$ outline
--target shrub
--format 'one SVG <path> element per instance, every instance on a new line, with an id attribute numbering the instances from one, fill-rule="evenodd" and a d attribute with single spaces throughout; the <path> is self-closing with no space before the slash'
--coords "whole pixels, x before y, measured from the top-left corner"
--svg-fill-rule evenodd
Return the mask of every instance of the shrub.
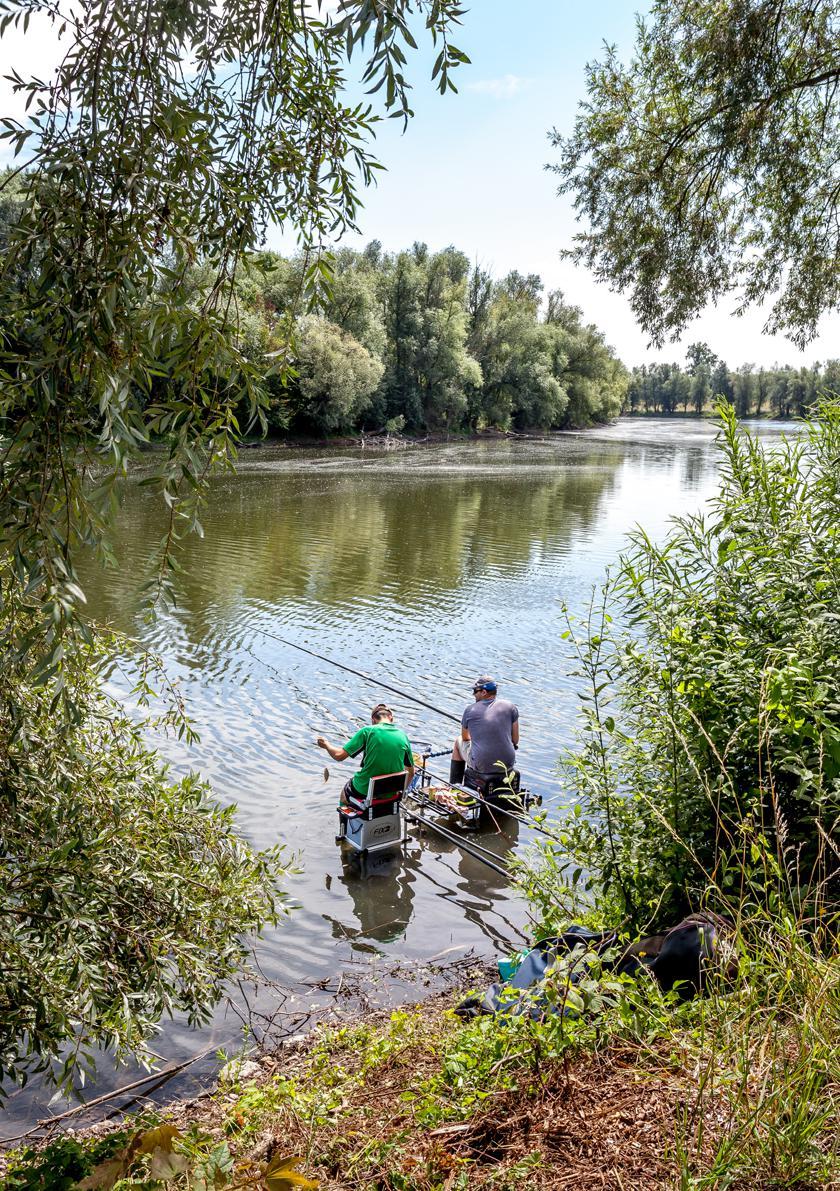
<path id="1" fill-rule="evenodd" d="M 24 655 L 14 664 L 11 642 L 21 643 L 34 618 L 8 568 L 1 574 L 0 641 L 8 662 L 0 673 L 0 974 L 0 1078 L 22 1082 L 37 1070 L 61 1085 L 82 1078 L 96 1047 L 110 1047 L 117 1058 L 148 1058 L 147 1043 L 162 1016 L 183 1012 L 193 1024 L 204 1022 L 222 994 L 225 980 L 239 969 L 248 949 L 243 936 L 279 919 L 284 904 L 276 883 L 283 870 L 278 849 L 257 853 L 237 834 L 234 807 L 221 808 L 195 774 L 174 780 L 146 740 L 152 726 L 189 731 L 176 700 L 159 720 L 132 721 L 121 706 L 103 692 L 103 675 L 126 643 L 108 635 L 77 634 L 63 661 L 61 676 L 34 682 Z M 136 693 L 142 702 L 154 694 L 148 673 L 141 677 Z"/>
<path id="2" fill-rule="evenodd" d="M 840 400 L 825 400 L 800 435 L 769 447 L 738 426 L 731 406 L 720 406 L 721 487 L 708 512 L 676 519 L 662 544 L 638 530 L 599 599 L 595 600 L 583 636 L 570 627 L 584 684 L 580 748 L 564 762 L 573 793 L 561 813 L 561 841 L 544 857 L 550 871 L 579 866 L 611 904 L 613 917 L 640 927 L 654 914 L 672 922 L 713 885 L 726 895 L 744 882 L 744 865 L 763 863 L 763 840 L 770 840 L 776 871 L 764 875 L 796 901 L 804 887 L 837 872 L 837 852 L 830 843 L 840 804 Z M 532 877 L 533 894 L 549 908 L 557 880 Z"/>

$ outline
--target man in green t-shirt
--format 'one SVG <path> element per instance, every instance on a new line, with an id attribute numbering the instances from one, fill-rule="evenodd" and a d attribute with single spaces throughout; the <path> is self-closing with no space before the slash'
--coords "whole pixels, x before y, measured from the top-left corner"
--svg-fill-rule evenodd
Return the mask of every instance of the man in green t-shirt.
<path id="1" fill-rule="evenodd" d="M 317 745 L 326 750 L 335 761 L 340 761 L 363 754 L 362 765 L 347 783 L 342 791 L 342 801 L 346 802 L 350 796 L 363 800 L 367 795 L 369 782 L 372 778 L 407 770 L 407 786 L 414 776 L 413 754 L 410 742 L 405 733 L 394 724 L 393 712 L 387 705 L 380 703 L 371 711 L 371 725 L 362 727 L 341 747 L 333 747 L 322 735 L 317 738 Z"/>

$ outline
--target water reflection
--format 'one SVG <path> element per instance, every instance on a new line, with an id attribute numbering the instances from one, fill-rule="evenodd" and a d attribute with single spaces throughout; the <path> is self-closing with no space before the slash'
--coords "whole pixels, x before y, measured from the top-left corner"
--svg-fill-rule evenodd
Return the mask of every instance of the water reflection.
<path id="1" fill-rule="evenodd" d="M 351 909 L 358 926 L 328 914 L 323 915 L 330 924 L 333 938 L 350 941 L 354 950 L 359 949 L 360 941 L 393 943 L 404 936 L 413 914 L 414 886 L 420 862 L 420 848 L 408 846 L 394 848 L 362 856 L 342 846 L 342 870 L 339 880 L 348 891 Z M 326 887 L 331 889 L 332 877 L 328 874 L 325 878 Z"/>
<path id="2" fill-rule="evenodd" d="M 449 462 L 428 466 L 428 452 L 408 451 L 376 472 L 350 456 L 338 472 L 321 473 L 316 460 L 303 456 L 295 468 L 284 462 L 275 470 L 252 470 L 214 478 L 202 518 L 206 536 L 189 541 L 188 565 L 175 581 L 180 624 L 191 644 L 219 648 L 219 616 L 249 600 L 273 607 L 301 603 L 332 611 L 348 604 L 366 605 L 373 615 L 382 604 L 416 613 L 454 601 L 453 594 L 475 579 L 487 584 L 499 577 L 526 579 L 533 562 L 592 528 L 603 500 L 613 489 L 624 454 L 620 447 L 594 452 L 575 446 L 569 462 L 534 460 L 534 451 L 487 452 L 482 466 L 476 466 L 473 448 L 450 449 Z M 136 594 L 137 582 L 152 557 L 152 544 L 159 542 L 163 523 L 158 501 L 149 490 L 129 482 L 124 489 L 115 545 L 121 571 L 103 582 L 91 569 L 84 576 L 94 615 L 127 632 L 142 631 Z"/>

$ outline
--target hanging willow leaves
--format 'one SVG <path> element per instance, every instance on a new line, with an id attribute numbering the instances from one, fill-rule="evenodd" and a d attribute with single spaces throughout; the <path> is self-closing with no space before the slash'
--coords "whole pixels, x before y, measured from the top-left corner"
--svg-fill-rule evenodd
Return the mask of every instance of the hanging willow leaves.
<path id="1" fill-rule="evenodd" d="M 588 225 L 578 234 L 572 256 L 618 290 L 628 292 L 638 322 L 657 344 L 678 335 L 705 306 L 732 291 L 740 309 L 772 302 L 766 330 L 787 332 L 800 347 L 815 336 L 820 314 L 840 307 L 840 165 L 840 4 L 834 0 L 655 0 L 647 17 L 639 20 L 633 58 L 623 63 L 615 46 L 587 68 L 587 100 L 581 104 L 572 136 L 552 135 L 562 159 L 551 167 L 561 176 L 561 193 L 573 194 L 576 209 Z"/>
<path id="2" fill-rule="evenodd" d="M 300 285 L 271 346 L 271 368 L 286 374 L 295 314 L 329 285 L 324 245 L 355 224 L 360 191 L 379 167 L 366 145 L 381 114 L 347 96 L 346 75 L 349 56 L 360 56 L 363 80 L 391 114 L 410 116 L 403 66 L 419 23 L 441 47 L 439 81 L 450 87 L 452 69 L 466 59 L 449 38 L 463 11 L 454 0 L 401 0 L 389 5 L 343 0 L 336 7 L 262 0 L 140 0 L 95 0 L 82 6 L 42 0 L 0 0 L 0 34 L 36 20 L 43 35 L 54 34 L 64 55 L 53 79 L 12 77 L 27 114 L 0 122 L 0 141 L 20 155 L 23 172 L 7 173 L 0 192 L 18 187 L 0 275 L 3 329 L 0 345 L 0 539 L 14 561 L 15 579 L 30 595 L 43 632 L 35 665 L 46 682 L 61 668 L 55 647 L 82 598 L 73 558 L 82 544 L 105 552 L 116 483 L 139 454 L 156 445 L 153 483 L 166 507 L 168 522 L 149 599 L 168 595 L 174 546 L 185 531 L 197 528 L 197 503 L 210 468 L 231 463 L 242 427 L 235 411 L 245 405 L 250 425 L 264 422 L 266 361 L 250 359 L 237 334 L 236 269 L 245 254 L 260 246 L 271 223 L 297 234 L 306 261 Z M 200 262 L 208 282 L 197 297 L 187 272 Z"/>
<path id="3" fill-rule="evenodd" d="M 75 561 L 81 548 L 109 560 L 108 531 L 123 477 L 141 457 L 168 517 L 148 595 L 151 603 L 169 594 L 178 539 L 198 525 L 197 506 L 211 468 L 232 464 L 243 424 L 264 421 L 266 360 L 245 349 L 235 286 L 238 265 L 261 243 L 271 222 L 296 234 L 306 265 L 268 353 L 276 375 L 287 373 L 295 314 L 329 285 L 323 247 L 356 221 L 360 189 L 379 167 L 366 145 L 382 112 L 410 115 L 402 67 L 419 25 L 442 49 L 441 80 L 464 59 L 449 38 L 462 13 L 455 0 L 342 0 L 336 5 L 247 0 L 0 0 L 0 35 L 28 28 L 57 41 L 62 57 L 54 75 L 43 80 L 11 73 L 23 114 L 0 118 L 0 147 L 15 153 L 15 166 L 0 177 L 0 895 L 0 1078 L 23 1082 L 35 1072 L 66 1087 L 93 1068 L 98 1050 L 151 1062 L 148 1043 L 162 1017 L 178 1014 L 196 1026 L 205 1022 L 248 953 L 248 936 L 284 914 L 277 883 L 285 871 L 278 850 L 255 851 L 236 831 L 235 808 L 221 809 L 194 774 L 174 781 L 147 740 L 155 725 L 191 735 L 178 698 L 152 659 L 138 658 L 136 700 L 146 704 L 163 684 L 172 705 L 156 721 L 136 722 L 104 691 L 113 658 L 133 649 L 87 622 Z M 345 78 L 351 54 L 370 89 L 385 88 L 380 110 L 348 98 Z"/>

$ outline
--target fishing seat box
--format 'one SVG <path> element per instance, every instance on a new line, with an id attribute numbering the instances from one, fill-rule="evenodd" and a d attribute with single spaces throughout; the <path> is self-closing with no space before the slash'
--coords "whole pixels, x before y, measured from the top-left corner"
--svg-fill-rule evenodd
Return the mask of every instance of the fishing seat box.
<path id="1" fill-rule="evenodd" d="M 507 774 L 502 774 L 486 777 L 467 767 L 465 774 L 463 785 L 467 790 L 474 790 L 486 802 L 498 807 L 503 810 L 507 806 L 518 806 L 520 796 L 521 776 L 519 771 L 514 769 Z"/>
<path id="2" fill-rule="evenodd" d="M 350 797 L 347 804 L 339 807 L 339 836 L 352 848 L 361 853 L 378 851 L 402 843 L 405 837 L 404 821 L 401 812 L 401 800 L 406 787 L 407 771 L 391 774 L 381 775 L 370 780 L 366 797 L 362 800 Z"/>

